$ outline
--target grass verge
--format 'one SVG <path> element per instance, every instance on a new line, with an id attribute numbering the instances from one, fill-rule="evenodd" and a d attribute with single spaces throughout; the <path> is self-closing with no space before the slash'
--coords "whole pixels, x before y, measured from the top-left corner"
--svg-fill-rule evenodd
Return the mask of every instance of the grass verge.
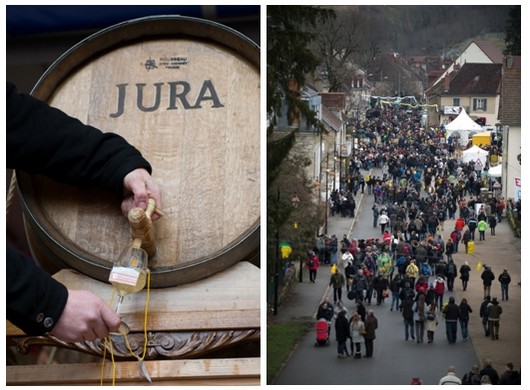
<path id="1" fill-rule="evenodd" d="M 291 323 L 268 324 L 267 329 L 267 384 L 271 384 L 276 377 L 298 343 L 307 332 L 311 324 L 303 322 L 293 322 Z"/>

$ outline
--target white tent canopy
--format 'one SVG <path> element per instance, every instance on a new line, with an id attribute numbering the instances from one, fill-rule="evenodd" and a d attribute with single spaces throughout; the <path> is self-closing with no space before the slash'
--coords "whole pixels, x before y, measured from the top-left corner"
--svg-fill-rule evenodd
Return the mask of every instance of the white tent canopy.
<path id="1" fill-rule="evenodd" d="M 469 133 L 472 131 L 478 131 L 482 132 L 483 130 L 481 126 L 470 118 L 466 112 L 463 107 L 460 113 L 452 122 L 445 126 L 445 130 L 447 131 L 447 136 L 454 136 L 459 133 L 460 139 L 460 145 L 466 145 L 468 141 L 469 137 Z"/>
<path id="2" fill-rule="evenodd" d="M 489 153 L 475 145 L 472 146 L 472 147 L 464 151 L 463 152 L 463 157 L 462 159 L 465 164 L 471 161 L 475 162 L 475 169 L 480 170 L 484 169 L 487 159 Z"/>
<path id="3" fill-rule="evenodd" d="M 503 165 L 499 164 L 495 166 L 490 168 L 488 171 L 488 175 L 491 177 L 502 177 L 502 166 Z"/>

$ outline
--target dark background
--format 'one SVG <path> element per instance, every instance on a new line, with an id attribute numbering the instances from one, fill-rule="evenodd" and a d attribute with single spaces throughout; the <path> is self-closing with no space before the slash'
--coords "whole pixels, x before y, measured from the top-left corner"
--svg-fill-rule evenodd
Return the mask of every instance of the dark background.
<path id="1" fill-rule="evenodd" d="M 6 6 L 6 79 L 15 83 L 20 91 L 29 92 L 48 67 L 62 54 L 70 48 L 95 32 L 127 20 L 158 15 L 177 15 L 207 19 L 227 26 L 245 35 L 259 45 L 260 41 L 260 5 L 224 6 L 116 6 L 12 6 Z"/>

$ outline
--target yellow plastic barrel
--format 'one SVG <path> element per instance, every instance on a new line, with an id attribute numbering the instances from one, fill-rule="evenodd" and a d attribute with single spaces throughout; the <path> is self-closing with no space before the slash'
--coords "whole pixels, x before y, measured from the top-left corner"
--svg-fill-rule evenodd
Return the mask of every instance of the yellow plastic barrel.
<path id="1" fill-rule="evenodd" d="M 467 247 L 468 251 L 466 252 L 469 254 L 473 254 L 475 245 L 474 242 L 475 241 L 469 241 Z"/>

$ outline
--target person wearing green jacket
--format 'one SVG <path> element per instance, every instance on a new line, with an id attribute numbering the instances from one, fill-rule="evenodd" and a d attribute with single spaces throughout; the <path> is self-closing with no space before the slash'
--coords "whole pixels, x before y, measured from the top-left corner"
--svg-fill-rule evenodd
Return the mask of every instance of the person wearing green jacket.
<path id="1" fill-rule="evenodd" d="M 479 241 L 485 240 L 485 232 L 488 228 L 488 223 L 485 221 L 487 220 L 480 220 L 477 225 L 477 229 L 479 233 Z"/>

